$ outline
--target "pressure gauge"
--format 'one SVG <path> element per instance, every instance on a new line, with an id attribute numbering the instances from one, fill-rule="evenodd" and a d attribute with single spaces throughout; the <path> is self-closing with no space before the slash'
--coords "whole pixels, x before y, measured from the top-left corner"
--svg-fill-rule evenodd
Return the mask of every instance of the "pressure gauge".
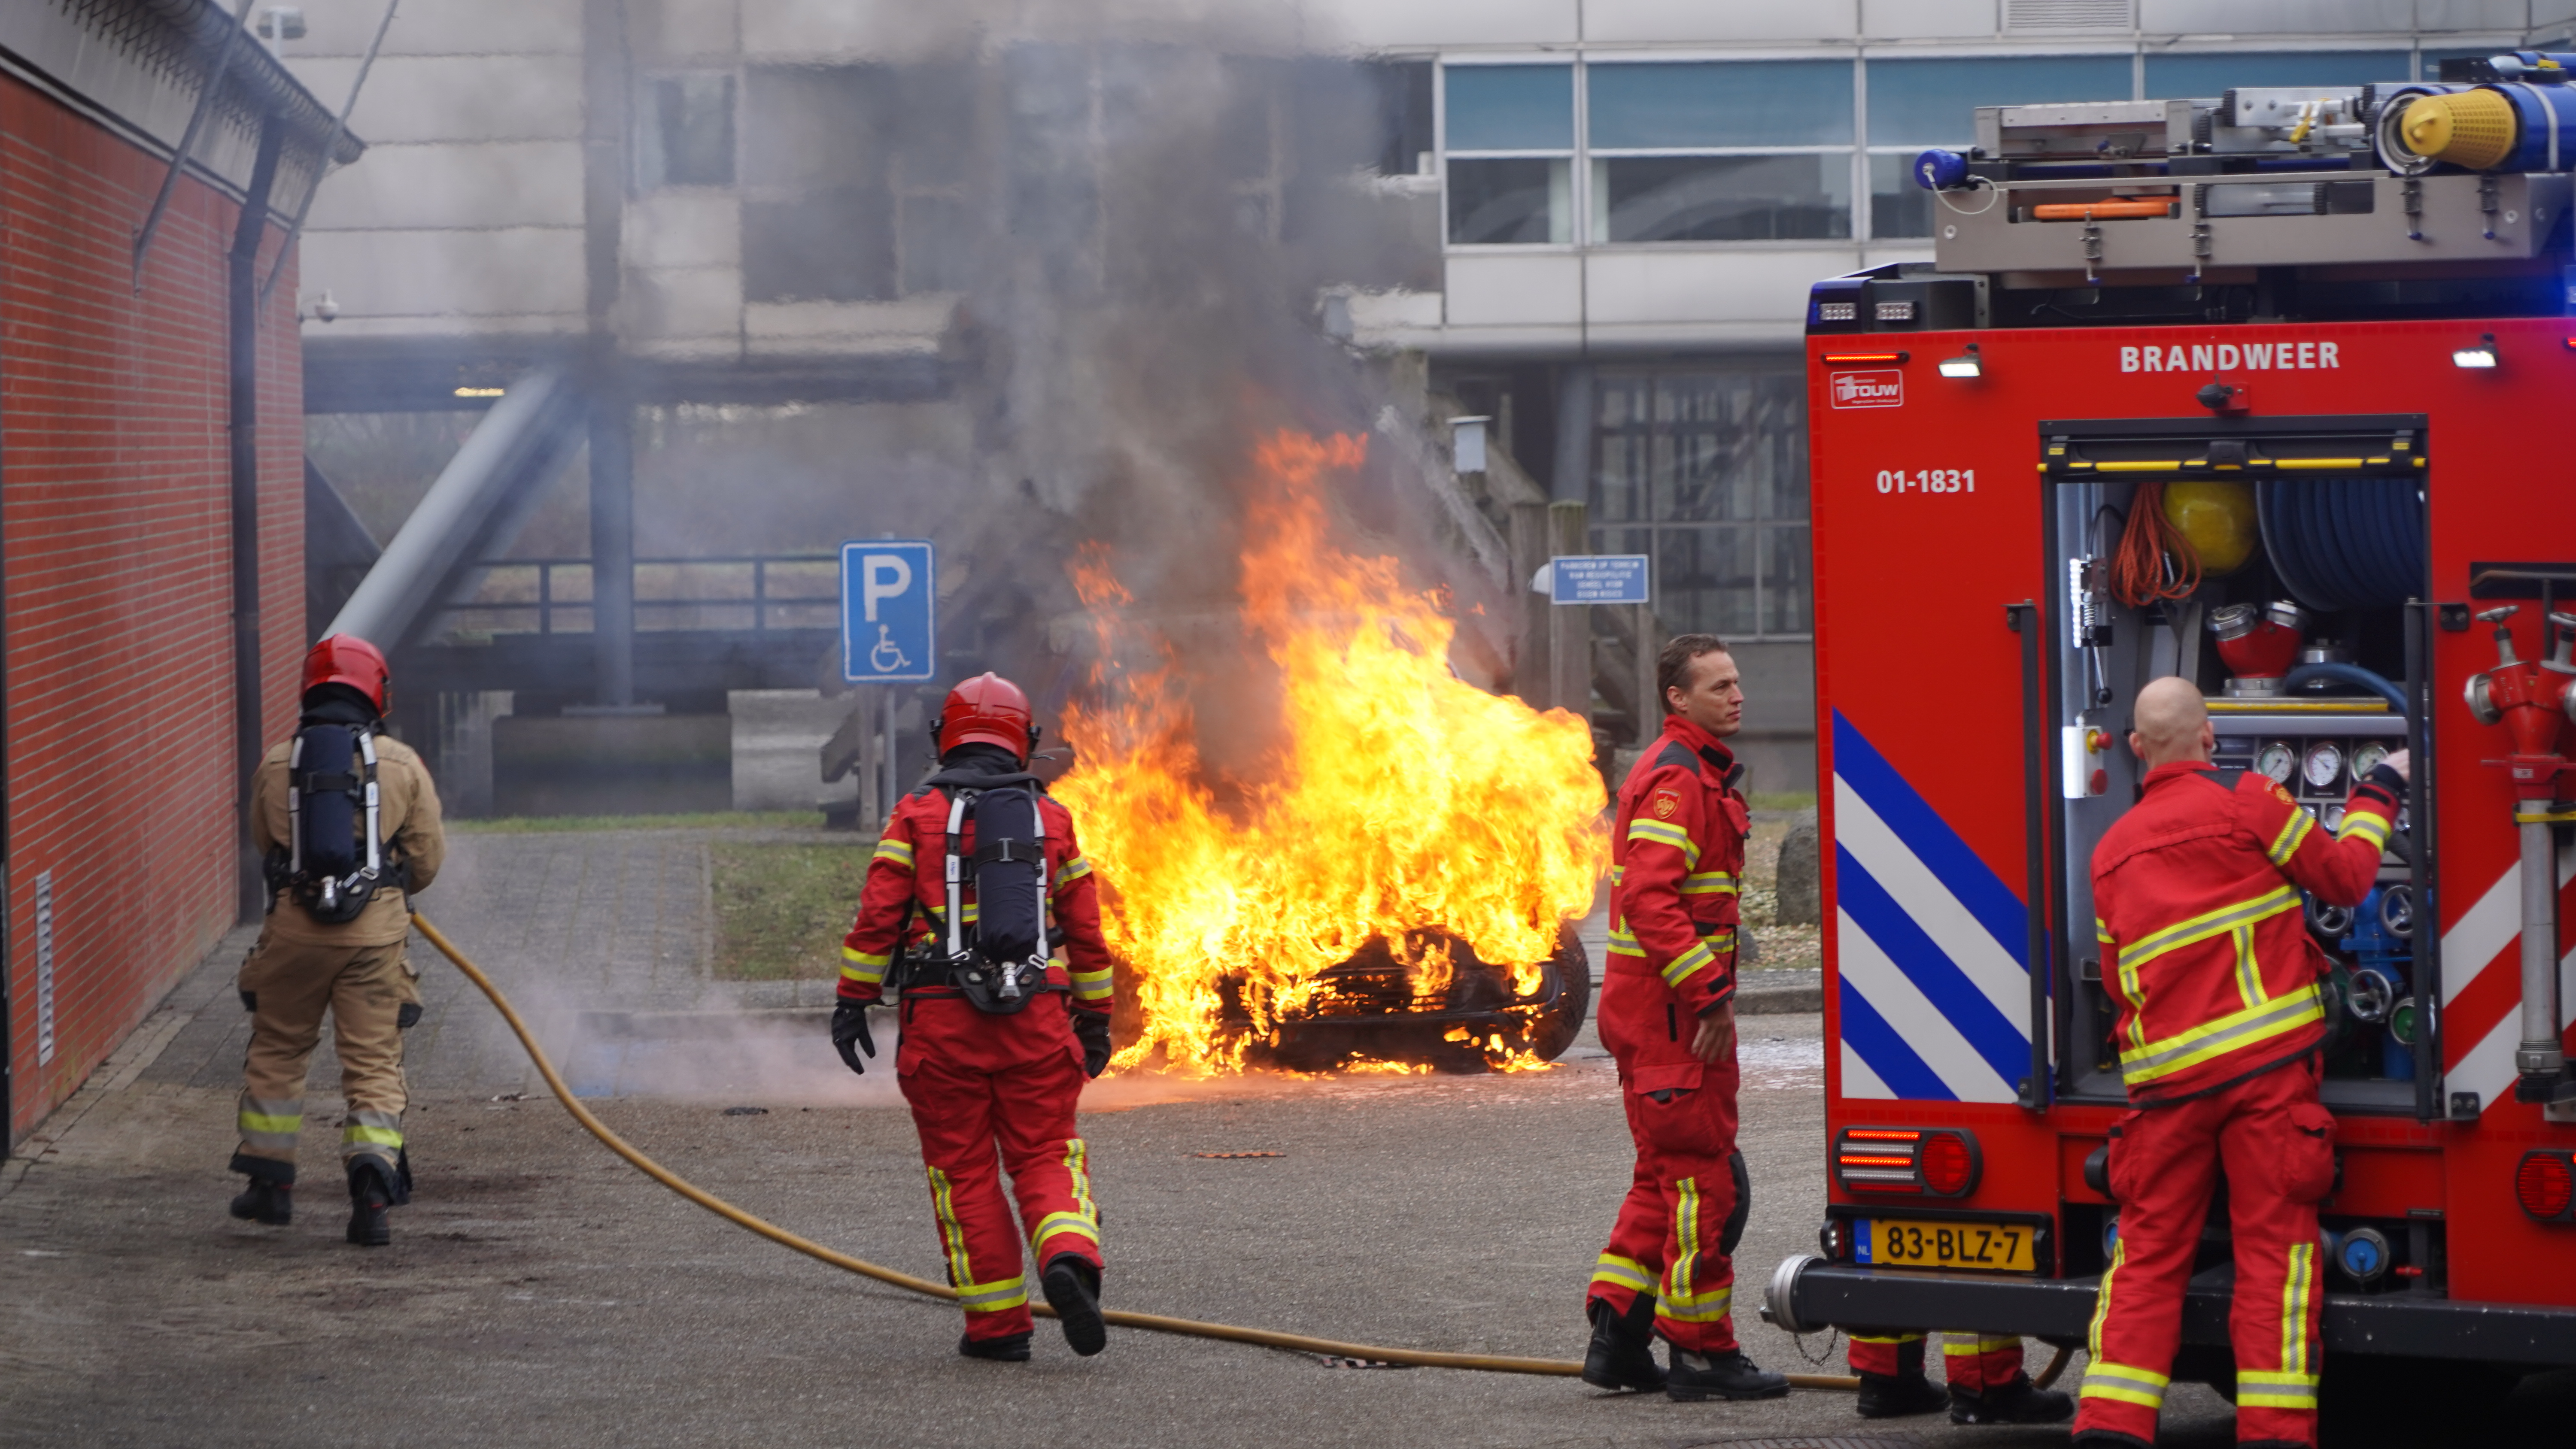
<path id="1" fill-rule="evenodd" d="M 2254 770 L 2277 785 L 2286 785 L 2290 780 L 2297 762 L 2297 754 L 2293 745 L 2286 741 L 2269 741 L 2262 746 L 2255 759 Z"/>
<path id="2" fill-rule="evenodd" d="M 2345 819 L 2346 807 L 2340 802 L 2325 804 L 2318 816 L 2319 822 L 2331 834 L 2340 832 Z"/>
<path id="3" fill-rule="evenodd" d="M 2301 762 L 2301 774 L 2308 787 L 2317 790 L 2330 789 L 2341 777 L 2344 760 L 2342 749 L 2332 741 L 2321 741 L 2310 747 Z"/>
<path id="4" fill-rule="evenodd" d="M 2362 745 L 2355 752 L 2352 758 L 2352 773 L 2356 780 L 2366 779 L 2377 766 L 2385 761 L 2391 751 L 2384 745 L 2375 742 Z"/>

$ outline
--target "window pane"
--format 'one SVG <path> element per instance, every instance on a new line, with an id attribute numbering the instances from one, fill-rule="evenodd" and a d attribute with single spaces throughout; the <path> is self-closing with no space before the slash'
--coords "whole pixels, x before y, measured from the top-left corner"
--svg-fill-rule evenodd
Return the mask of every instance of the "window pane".
<path id="1" fill-rule="evenodd" d="M 1979 106 L 2130 99 L 2132 91 L 2131 58 L 2126 55 L 1976 57 L 1971 59 L 1871 61 L 1867 72 L 1870 145 L 1967 145 L 1974 140 L 1974 109 Z"/>
<path id="2" fill-rule="evenodd" d="M 2145 94 L 2150 98 L 2217 97 L 2229 88 L 2312 86 L 2347 89 L 2371 81 L 2400 81 L 2412 76 L 2412 57 L 2402 51 L 2316 51 L 2171 54 L 2147 56 L 2145 64 Z"/>
<path id="3" fill-rule="evenodd" d="M 1573 146 L 1572 69 L 1566 65 L 1449 66 L 1445 72 L 1447 129 L 1445 143 L 1448 150 L 1563 150 Z"/>
<path id="4" fill-rule="evenodd" d="M 1708 241 L 1840 238 L 1851 236 L 1850 159 L 1848 152 L 1754 157 L 1626 158 L 1596 160 L 1594 174 L 1597 239 L 1619 242 Z"/>
<path id="5" fill-rule="evenodd" d="M 1594 64 L 1588 68 L 1589 144 L 1596 149 L 1845 145 L 1852 140 L 1853 79 L 1850 61 Z"/>
<path id="6" fill-rule="evenodd" d="M 1449 233 L 1452 243 L 1564 244 L 1571 240 L 1570 162 L 1562 159 L 1460 159 L 1447 162 Z"/>
<path id="7" fill-rule="evenodd" d="M 1777 526 L 1763 529 L 1763 632 L 1767 634 L 1794 634 L 1812 632 L 1812 595 L 1809 529 L 1804 526 Z"/>
<path id="8" fill-rule="evenodd" d="M 1754 573 L 1756 530 L 1748 527 L 1659 529 L 1654 554 L 1658 613 L 1665 629 L 1672 633 L 1707 632 L 1726 637 L 1742 637 L 1756 633 L 1758 614 Z"/>
<path id="9" fill-rule="evenodd" d="M 2509 53 L 2502 44 L 2492 44 L 2484 47 L 2460 49 L 2423 49 L 2418 54 L 2419 78 L 2425 80 L 2438 80 L 2440 62 L 2451 59 L 2488 59 L 2498 54 Z"/>
<path id="10" fill-rule="evenodd" d="M 1652 437 L 1645 425 L 1645 411 L 1652 385 L 1643 377 L 1604 378 L 1597 382 L 1600 424 L 1591 502 L 1591 520 L 1597 524 L 1613 524 L 1650 519 L 1647 498 L 1652 468 Z M 1646 551 L 1642 544 L 1625 551 Z"/>
<path id="11" fill-rule="evenodd" d="M 734 78 L 729 74 L 664 77 L 654 81 L 655 120 L 661 160 L 660 182 L 673 185 L 731 185 L 735 176 L 733 126 Z"/>
<path id="12" fill-rule="evenodd" d="M 1871 236 L 1878 239 L 1932 237 L 1937 203 L 1933 195 L 1915 183 L 1910 170 L 1915 152 L 1875 153 L 1869 156 L 1871 203 Z"/>

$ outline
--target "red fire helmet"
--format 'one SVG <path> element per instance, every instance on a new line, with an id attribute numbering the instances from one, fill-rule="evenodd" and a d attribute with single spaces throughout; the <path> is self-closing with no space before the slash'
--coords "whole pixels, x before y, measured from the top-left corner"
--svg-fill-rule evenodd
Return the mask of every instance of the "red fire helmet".
<path id="1" fill-rule="evenodd" d="M 990 671 L 956 685 L 947 697 L 935 726 L 939 751 L 943 754 L 961 745 L 978 742 L 1000 746 L 1025 759 L 1030 750 L 1032 713 L 1028 698 L 1018 686 Z"/>
<path id="2" fill-rule="evenodd" d="M 334 684 L 350 686 L 365 695 L 381 716 L 390 708 L 390 671 L 384 656 L 368 641 L 351 634 L 336 634 L 323 638 L 310 649 L 304 664 L 302 689 L 308 693 L 319 686 Z"/>

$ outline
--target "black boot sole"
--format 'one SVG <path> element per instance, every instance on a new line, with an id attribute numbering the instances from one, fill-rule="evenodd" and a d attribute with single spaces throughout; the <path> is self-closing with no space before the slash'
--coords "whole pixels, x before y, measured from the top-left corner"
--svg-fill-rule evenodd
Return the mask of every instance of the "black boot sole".
<path id="1" fill-rule="evenodd" d="M 369 1247 L 381 1247 L 390 1245 L 390 1228 L 387 1216 L 381 1208 L 370 1213 L 363 1209 L 353 1213 L 346 1233 L 347 1241 L 353 1245 Z"/>
<path id="2" fill-rule="evenodd" d="M 1042 1277 L 1042 1290 L 1047 1301 L 1057 1314 L 1067 1343 L 1078 1356 L 1091 1356 L 1102 1352 L 1107 1343 L 1106 1326 L 1094 1293 L 1078 1271 L 1069 1264 L 1059 1262 L 1046 1270 Z"/>
<path id="3" fill-rule="evenodd" d="M 290 1226 L 292 1217 L 291 1207 L 283 1212 L 264 1211 L 257 1206 L 245 1207 L 237 1201 L 228 1210 L 232 1218 L 272 1226 Z"/>
<path id="4" fill-rule="evenodd" d="M 1639 1378 L 1624 1377 L 1614 1372 L 1595 1373 L 1588 1369 L 1582 1374 L 1582 1381 L 1590 1386 L 1611 1392 L 1652 1392 L 1666 1389 L 1667 1385 L 1661 1374 L 1650 1380 Z"/>
<path id="5" fill-rule="evenodd" d="M 1744 1390 L 1728 1390 L 1716 1388 L 1678 1388 L 1667 1385 L 1666 1392 L 1673 1401 L 1689 1403 L 1704 1402 L 1713 1398 L 1728 1401 L 1754 1401 L 1786 1397 L 1791 1386 L 1783 1384 L 1775 1388 Z"/>
<path id="6" fill-rule="evenodd" d="M 970 1338 L 961 1338 L 958 1350 L 961 1356 L 987 1361 L 1016 1363 L 1029 1361 L 1031 1357 L 1028 1336 L 1024 1334 L 996 1340 L 977 1340 Z"/>

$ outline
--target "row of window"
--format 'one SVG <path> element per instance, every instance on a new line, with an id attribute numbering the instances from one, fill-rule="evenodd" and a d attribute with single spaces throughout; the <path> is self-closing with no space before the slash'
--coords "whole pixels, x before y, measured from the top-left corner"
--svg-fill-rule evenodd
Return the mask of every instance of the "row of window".
<path id="1" fill-rule="evenodd" d="M 1731 639 L 1808 635 L 1812 630 L 1804 375 L 1794 367 L 1602 373 L 1596 381 L 1589 505 L 1594 546 L 1599 552 L 1648 555 L 1655 609 L 1667 630 L 1712 633 Z"/>
<path id="2" fill-rule="evenodd" d="M 1445 169 L 1449 242 L 1466 245 L 1697 242 L 1929 237 L 1932 199 L 1910 183 L 1909 161 L 1922 148 L 1970 144 L 1977 106 L 2215 95 L 2239 86 L 2347 87 L 2432 73 L 2440 58 L 2469 52 L 2360 50 L 1745 61 L 1590 61 L 1583 63 L 1446 63 L 1440 69 L 1440 149 Z"/>

